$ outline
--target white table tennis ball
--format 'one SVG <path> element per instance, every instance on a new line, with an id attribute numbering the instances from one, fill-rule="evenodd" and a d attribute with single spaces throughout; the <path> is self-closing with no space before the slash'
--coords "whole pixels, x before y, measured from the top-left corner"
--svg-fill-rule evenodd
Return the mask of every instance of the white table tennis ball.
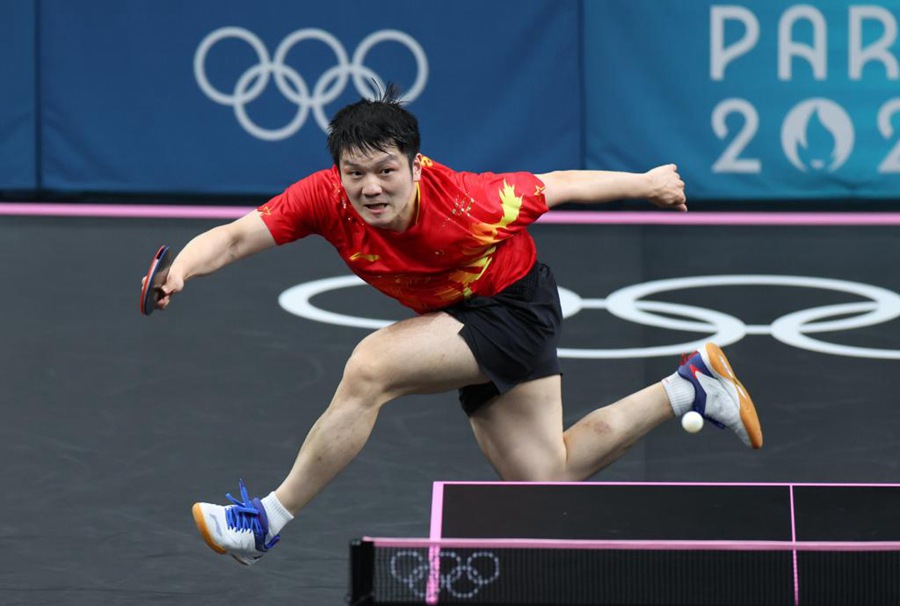
<path id="1" fill-rule="evenodd" d="M 682 416 L 681 420 L 683 429 L 690 433 L 697 433 L 703 428 L 704 422 L 702 415 L 695 411 L 689 411 Z"/>

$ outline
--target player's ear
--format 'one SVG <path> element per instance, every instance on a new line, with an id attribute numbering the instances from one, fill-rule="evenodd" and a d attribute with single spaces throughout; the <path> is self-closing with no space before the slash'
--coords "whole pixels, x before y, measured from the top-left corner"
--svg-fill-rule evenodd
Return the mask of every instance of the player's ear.
<path id="1" fill-rule="evenodd" d="M 414 157 L 412 164 L 412 179 L 414 182 L 418 182 L 421 176 L 422 162 L 422 154 L 420 153 Z"/>

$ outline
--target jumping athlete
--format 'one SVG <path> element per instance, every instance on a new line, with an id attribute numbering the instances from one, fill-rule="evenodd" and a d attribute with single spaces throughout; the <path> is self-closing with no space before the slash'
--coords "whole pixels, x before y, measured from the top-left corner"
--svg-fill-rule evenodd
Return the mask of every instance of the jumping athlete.
<path id="1" fill-rule="evenodd" d="M 500 174 L 457 172 L 421 154 L 417 119 L 397 100 L 393 86 L 379 100 L 361 100 L 340 110 L 330 124 L 328 144 L 335 166 L 307 176 L 246 216 L 198 235 L 177 255 L 162 287 L 158 307 L 164 310 L 190 279 L 211 273 L 246 256 L 317 233 L 329 241 L 354 274 L 415 312 L 415 316 L 371 333 L 355 347 L 330 403 L 306 436 L 291 470 L 281 484 L 264 498 L 251 498 L 241 481 L 239 499 L 227 494 L 229 504 L 196 503 L 192 509 L 196 525 L 209 547 L 249 565 L 275 545 L 284 526 L 358 454 L 370 435 L 381 407 L 400 396 L 456 390 L 481 450 L 502 479 L 524 481 L 575 481 L 587 479 L 624 453 L 636 441 L 663 422 L 694 409 L 717 426 L 730 428 L 750 448 L 762 447 L 762 432 L 753 403 L 718 346 L 708 342 L 669 376 L 621 400 L 593 411 L 564 430 L 560 370 L 557 353 L 562 313 L 552 270 L 537 259 L 535 244 L 526 228 L 545 212 L 563 203 L 591 204 L 626 199 L 644 199 L 660 208 L 687 211 L 684 184 L 672 163 L 642 173 L 574 170 L 534 174 L 522 172 Z"/>

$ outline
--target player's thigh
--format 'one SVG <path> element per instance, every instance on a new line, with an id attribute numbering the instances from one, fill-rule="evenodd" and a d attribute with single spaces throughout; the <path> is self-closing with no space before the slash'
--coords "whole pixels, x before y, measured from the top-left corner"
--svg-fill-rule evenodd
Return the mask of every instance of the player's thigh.
<path id="1" fill-rule="evenodd" d="M 562 480 L 565 468 L 566 448 L 563 438 L 563 416 L 561 392 L 561 376 L 555 375 L 520 384 L 505 394 L 499 396 L 475 412 L 469 419 L 479 446 L 500 475 L 504 480 L 541 481 Z"/>
<path id="2" fill-rule="evenodd" d="M 413 393 L 434 393 L 488 381 L 487 377 L 482 373 L 473 354 L 459 333 L 462 323 L 444 313 L 432 313 L 401 321 L 372 333 L 358 344 L 348 362 L 345 379 L 351 374 L 356 380 L 365 380 L 381 385 L 392 397 Z"/>

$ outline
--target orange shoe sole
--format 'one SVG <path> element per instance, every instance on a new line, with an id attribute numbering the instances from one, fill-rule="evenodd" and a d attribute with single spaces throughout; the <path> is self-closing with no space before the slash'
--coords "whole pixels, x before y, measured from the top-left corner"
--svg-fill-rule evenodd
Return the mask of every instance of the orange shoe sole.
<path id="1" fill-rule="evenodd" d="M 227 554 L 226 550 L 218 545 L 214 542 L 206 524 L 202 509 L 199 503 L 195 503 L 192 508 L 193 517 L 196 525 L 203 539 L 211 549 L 220 554 Z"/>
<path id="2" fill-rule="evenodd" d="M 707 343 L 705 349 L 713 370 L 720 375 L 727 378 L 733 382 L 738 392 L 741 419 L 750 439 L 752 448 L 757 449 L 761 448 L 763 444 L 763 434 L 757 412 L 749 393 L 743 385 L 737 378 L 723 351 L 716 345 L 712 343 Z"/>

